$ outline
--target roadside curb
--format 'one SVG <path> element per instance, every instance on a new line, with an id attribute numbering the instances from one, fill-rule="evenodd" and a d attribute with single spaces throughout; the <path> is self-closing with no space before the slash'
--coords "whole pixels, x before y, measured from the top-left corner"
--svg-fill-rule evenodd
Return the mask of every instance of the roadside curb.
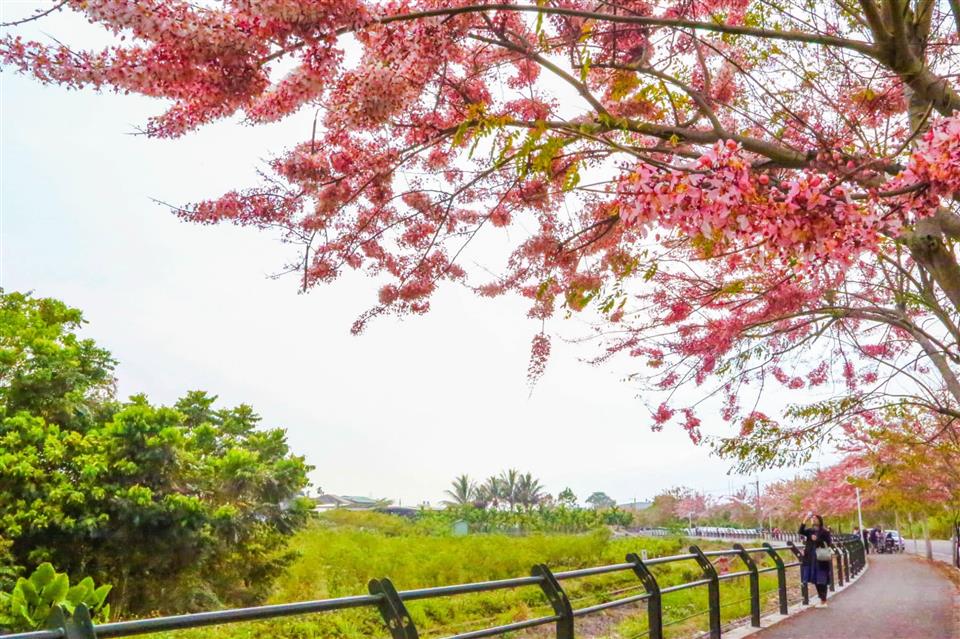
<path id="1" fill-rule="evenodd" d="M 753 635 L 767 628 L 774 626 L 783 621 L 797 616 L 814 609 L 814 605 L 805 606 L 801 604 L 797 604 L 787 615 L 782 615 L 778 613 L 761 617 L 761 623 L 760 627 L 745 626 L 740 626 L 733 628 L 728 632 L 723 633 L 724 639 L 739 639 Z M 829 601 L 856 584 L 863 575 L 867 573 L 870 567 L 870 562 L 867 561 L 863 570 L 859 573 L 851 580 L 845 582 L 843 586 L 837 587 L 828 600 Z"/>

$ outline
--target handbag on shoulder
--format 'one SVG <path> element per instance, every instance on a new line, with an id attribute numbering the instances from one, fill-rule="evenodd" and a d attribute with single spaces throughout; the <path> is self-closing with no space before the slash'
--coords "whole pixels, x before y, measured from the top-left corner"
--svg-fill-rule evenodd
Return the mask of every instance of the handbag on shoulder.
<path id="1" fill-rule="evenodd" d="M 833 554 L 830 548 L 826 547 L 820 547 L 816 549 L 816 557 L 817 561 L 831 561 Z"/>

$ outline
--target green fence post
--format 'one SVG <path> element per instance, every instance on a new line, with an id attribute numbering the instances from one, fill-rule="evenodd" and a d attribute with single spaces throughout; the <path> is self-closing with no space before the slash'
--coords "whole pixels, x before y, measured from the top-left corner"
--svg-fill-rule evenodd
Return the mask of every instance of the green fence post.
<path id="1" fill-rule="evenodd" d="M 54 607 L 45 624 L 47 630 L 63 630 L 63 639 L 96 639 L 96 633 L 87 606 L 81 603 L 76 606 L 72 615 L 61 606 Z"/>
<path id="2" fill-rule="evenodd" d="M 837 585 L 841 587 L 844 585 L 845 581 L 844 575 L 845 575 L 843 560 L 843 554 L 840 546 L 832 549 L 833 553 L 836 557 L 837 573 Z"/>
<path id="3" fill-rule="evenodd" d="M 789 614 L 788 607 L 788 599 L 786 583 L 786 571 L 784 562 L 777 552 L 770 543 L 765 542 L 763 545 L 769 555 L 775 563 L 778 581 L 778 590 L 779 610 L 780 614 L 785 615 Z"/>
<path id="4" fill-rule="evenodd" d="M 720 639 L 721 635 L 721 626 L 719 580 L 719 576 L 711 561 L 704 554 L 698 546 L 694 545 L 690 547 L 690 553 L 694 554 L 697 562 L 703 571 L 705 578 L 709 579 L 708 588 L 708 597 L 710 636 L 711 639 Z"/>
<path id="5" fill-rule="evenodd" d="M 659 585 L 650 570 L 636 553 L 631 553 L 626 556 L 626 561 L 634 564 L 634 572 L 642 582 L 649 596 L 647 602 L 649 634 L 650 639 L 663 639 L 662 606 L 662 598 Z"/>
<path id="6" fill-rule="evenodd" d="M 732 546 L 739 552 L 739 556 L 746 566 L 750 573 L 749 578 L 751 613 L 751 626 L 756 627 L 760 627 L 761 608 L 760 604 L 759 583 L 759 575 L 757 566 L 743 545 L 738 543 Z"/>
<path id="7" fill-rule="evenodd" d="M 538 577 L 542 577 L 540 584 L 543 591 L 551 604 L 555 613 L 559 618 L 556 623 L 556 639 L 574 639 L 574 622 L 572 606 L 566 594 L 560 584 L 551 571 L 545 564 L 539 564 L 533 567 L 531 574 Z"/>
<path id="8" fill-rule="evenodd" d="M 828 591 L 832 593 L 835 592 L 836 584 L 836 571 L 833 567 L 833 558 L 828 562 L 831 567 L 829 574 Z"/>
<path id="9" fill-rule="evenodd" d="M 391 581 L 386 578 L 371 580 L 368 585 L 369 593 L 383 596 L 377 606 L 381 615 L 391 634 L 392 639 L 418 639 L 418 633 L 414 623 Z"/>
<path id="10" fill-rule="evenodd" d="M 842 544 L 840 548 L 843 556 L 844 571 L 848 582 L 852 579 L 852 575 L 850 565 L 850 555 L 849 550 L 850 546 L 850 542 L 845 542 L 847 543 Z"/>
<path id="11" fill-rule="evenodd" d="M 797 548 L 793 541 L 787 541 L 788 546 L 794 554 L 798 561 L 800 562 L 801 574 L 802 576 L 803 552 Z M 801 588 L 802 600 L 803 605 L 809 605 L 809 586 L 806 582 L 802 582 Z"/>

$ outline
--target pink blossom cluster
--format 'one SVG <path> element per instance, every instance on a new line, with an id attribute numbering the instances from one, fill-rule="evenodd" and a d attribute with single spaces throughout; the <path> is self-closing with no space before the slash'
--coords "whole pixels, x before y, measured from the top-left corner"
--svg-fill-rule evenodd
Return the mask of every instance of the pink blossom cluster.
<path id="1" fill-rule="evenodd" d="M 63 45 L 48 45 L 7 34 L 0 42 L 0 61 L 35 75 L 40 81 L 76 86 L 110 87 L 122 92 L 133 91 L 174 101 L 168 112 L 152 120 L 147 132 L 160 137 L 181 135 L 204 124 L 246 109 L 252 121 L 274 121 L 318 98 L 338 69 L 341 52 L 332 43 L 337 29 L 360 27 L 370 19 L 364 4 L 357 0 L 272 0 L 264 2 L 234 1 L 223 9 L 199 7 L 189 2 L 158 0 L 73 0 L 67 4 L 125 39 L 131 35 L 134 44 L 113 46 L 98 52 L 74 51 Z M 275 53 L 276 42 L 282 47 L 292 42 L 291 38 L 309 36 L 311 45 L 291 44 L 289 55 L 300 54 L 300 67 L 274 86 L 265 60 Z"/>
<path id="2" fill-rule="evenodd" d="M 848 188 L 834 183 L 833 177 L 810 172 L 798 172 L 779 177 L 754 171 L 749 157 L 736 142 L 717 143 L 694 163 L 681 169 L 667 170 L 643 163 L 621 181 L 618 192 L 622 205 L 621 216 L 625 223 L 646 230 L 654 228 L 675 229 L 689 236 L 703 238 L 710 246 L 709 252 L 715 255 L 746 248 L 759 260 L 776 259 L 785 263 L 795 260 L 814 265 L 825 261 L 850 263 L 865 249 L 876 245 L 880 237 L 879 230 L 880 214 L 873 208 L 851 200 Z"/>
<path id="3" fill-rule="evenodd" d="M 924 187 L 906 194 L 904 206 L 916 211 L 931 211 L 941 204 L 941 198 L 952 199 L 960 192 L 960 117 L 956 115 L 938 120 L 926 132 L 916 150 L 911 156 L 906 170 L 888 185 L 890 190 L 907 189 L 913 186 Z"/>

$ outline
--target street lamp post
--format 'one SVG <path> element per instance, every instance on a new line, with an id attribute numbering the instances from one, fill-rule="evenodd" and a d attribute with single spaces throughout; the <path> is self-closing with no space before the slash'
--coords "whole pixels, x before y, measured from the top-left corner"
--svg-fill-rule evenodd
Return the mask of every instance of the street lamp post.
<path id="1" fill-rule="evenodd" d="M 858 516 L 859 528 L 861 532 L 861 537 L 864 529 L 861 506 L 861 500 L 860 491 L 859 487 L 855 487 Z"/>

